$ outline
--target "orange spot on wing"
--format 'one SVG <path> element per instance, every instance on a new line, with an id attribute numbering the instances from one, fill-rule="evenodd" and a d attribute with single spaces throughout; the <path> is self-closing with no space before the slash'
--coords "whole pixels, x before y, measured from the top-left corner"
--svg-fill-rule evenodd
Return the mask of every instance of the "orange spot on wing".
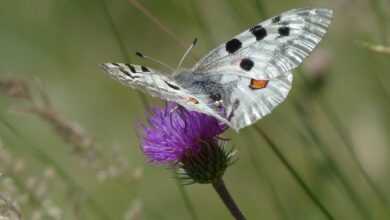
<path id="1" fill-rule="evenodd" d="M 194 104 L 198 104 L 200 102 L 198 100 L 192 97 L 188 98 L 188 101 Z"/>
<path id="2" fill-rule="evenodd" d="M 270 80 L 261 80 L 251 79 L 249 87 L 252 89 L 262 89 L 266 87 L 269 81 Z"/>

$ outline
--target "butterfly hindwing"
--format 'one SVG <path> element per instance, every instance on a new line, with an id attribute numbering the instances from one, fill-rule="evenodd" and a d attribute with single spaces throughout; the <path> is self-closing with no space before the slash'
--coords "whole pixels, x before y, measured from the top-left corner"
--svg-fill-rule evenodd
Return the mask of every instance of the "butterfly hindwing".
<path id="1" fill-rule="evenodd" d="M 271 79 L 287 73 L 298 66 L 318 44 L 326 32 L 332 17 L 332 11 L 328 9 L 293 9 L 258 24 L 240 34 L 213 50 L 196 64 L 193 71 L 199 74 L 235 74 L 256 79 Z"/>
<path id="2" fill-rule="evenodd" d="M 268 80 L 256 80 L 238 76 L 236 86 L 230 96 L 230 105 L 225 106 L 227 114 L 226 115 L 227 120 L 231 123 L 231 127 L 237 131 L 242 128 L 252 124 L 258 120 L 271 113 L 272 110 L 285 100 L 288 94 L 291 89 L 293 76 L 292 73 L 289 72 L 281 76 Z"/>
<path id="3" fill-rule="evenodd" d="M 188 74 L 178 75 L 176 78 L 178 84 L 184 87 L 202 103 L 212 109 L 216 115 L 228 122 L 227 124 L 237 131 L 242 128 L 254 123 L 254 122 L 267 115 L 286 98 L 291 88 L 292 80 L 292 73 L 287 73 L 283 75 L 270 80 L 256 80 L 232 74 L 218 75 L 194 75 Z"/>

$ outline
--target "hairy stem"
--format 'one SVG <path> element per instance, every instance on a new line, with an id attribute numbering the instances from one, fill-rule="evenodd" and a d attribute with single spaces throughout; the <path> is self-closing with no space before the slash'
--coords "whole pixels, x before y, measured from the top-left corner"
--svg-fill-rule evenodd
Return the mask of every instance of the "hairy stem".
<path id="1" fill-rule="evenodd" d="M 216 180 L 212 183 L 213 187 L 218 194 L 221 199 L 229 210 L 233 217 L 237 220 L 244 220 L 246 219 L 237 205 L 231 196 L 225 185 L 223 180 L 221 178 Z"/>

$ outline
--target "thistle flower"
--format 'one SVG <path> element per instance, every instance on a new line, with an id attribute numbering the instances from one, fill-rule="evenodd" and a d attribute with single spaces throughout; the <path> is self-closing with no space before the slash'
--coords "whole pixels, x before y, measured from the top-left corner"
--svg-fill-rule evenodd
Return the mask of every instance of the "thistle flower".
<path id="1" fill-rule="evenodd" d="M 166 107 L 154 109 L 149 120 L 149 126 L 145 126 L 144 130 L 142 148 L 145 155 L 151 163 L 162 165 L 169 165 L 177 169 L 183 178 L 200 183 L 209 183 L 215 179 L 221 177 L 228 166 L 232 161 L 233 155 L 233 151 L 227 151 L 223 146 L 223 142 L 218 136 L 224 132 L 228 127 L 212 117 L 198 112 L 188 111 L 184 108 L 174 103 L 168 103 Z"/>
<path id="2" fill-rule="evenodd" d="M 151 163 L 162 165 L 168 165 L 177 170 L 180 178 L 187 183 L 211 183 L 213 187 L 227 207 L 235 219 L 243 220 L 245 218 L 227 190 L 222 178 L 228 166 L 232 164 L 234 156 L 234 151 L 224 149 L 223 142 L 219 137 L 228 127 L 212 117 L 201 113 L 189 111 L 179 105 L 169 102 L 165 108 L 157 108 L 152 111 L 152 115 L 149 120 L 149 126 L 144 126 L 142 149 L 145 155 Z"/>

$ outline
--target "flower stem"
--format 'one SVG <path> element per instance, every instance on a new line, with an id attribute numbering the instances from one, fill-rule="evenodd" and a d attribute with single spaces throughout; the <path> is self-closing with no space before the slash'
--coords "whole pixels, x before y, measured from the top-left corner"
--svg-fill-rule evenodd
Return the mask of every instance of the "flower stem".
<path id="1" fill-rule="evenodd" d="M 233 199 L 230 194 L 226 187 L 222 178 L 220 178 L 215 181 L 212 182 L 213 187 L 220 197 L 221 199 L 229 210 L 236 220 L 244 220 L 246 219 Z"/>

